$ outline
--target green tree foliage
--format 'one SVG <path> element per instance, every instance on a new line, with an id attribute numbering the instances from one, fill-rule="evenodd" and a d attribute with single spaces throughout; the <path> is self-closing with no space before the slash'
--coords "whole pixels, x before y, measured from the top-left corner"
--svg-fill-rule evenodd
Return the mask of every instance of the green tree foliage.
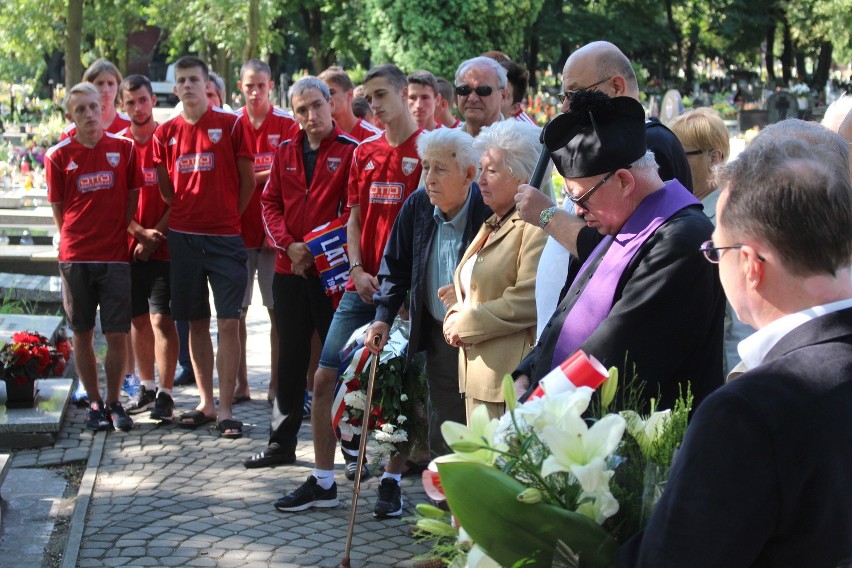
<path id="1" fill-rule="evenodd" d="M 374 62 L 393 62 L 408 71 L 424 68 L 451 79 L 459 62 L 489 50 L 501 50 L 516 60 L 520 56 L 527 30 L 535 22 L 544 0 L 453 0 L 435 1 L 413 0 L 365 0 L 370 28 L 370 48 Z"/>

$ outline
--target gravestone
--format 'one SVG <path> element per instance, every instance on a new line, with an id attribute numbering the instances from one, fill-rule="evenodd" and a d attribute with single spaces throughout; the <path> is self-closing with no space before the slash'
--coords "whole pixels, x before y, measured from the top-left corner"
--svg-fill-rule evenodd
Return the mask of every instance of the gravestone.
<path id="1" fill-rule="evenodd" d="M 677 117 L 684 113 L 683 99 L 677 90 L 668 90 L 665 94 L 662 100 L 659 119 L 662 123 L 667 126 Z"/>
<path id="2" fill-rule="evenodd" d="M 799 113 L 797 96 L 787 91 L 778 91 L 768 97 L 765 106 L 768 113 L 768 121 L 770 124 L 778 122 L 787 118 L 797 118 Z"/>

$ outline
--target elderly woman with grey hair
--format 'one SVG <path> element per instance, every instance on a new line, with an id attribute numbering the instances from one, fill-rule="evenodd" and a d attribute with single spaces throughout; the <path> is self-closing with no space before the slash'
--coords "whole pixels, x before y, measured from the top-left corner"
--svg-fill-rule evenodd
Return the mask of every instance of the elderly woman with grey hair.
<path id="1" fill-rule="evenodd" d="M 474 148 L 481 151 L 479 184 L 485 202 L 495 213 L 481 228 L 464 255 L 454 275 L 455 302 L 448 310 L 444 323 L 445 340 L 451 345 L 459 347 L 459 388 L 464 394 L 468 423 L 475 406 L 486 405 L 490 417 L 498 417 L 505 411 L 502 384 L 504 375 L 511 372 L 530 350 L 535 340 L 536 315 L 535 278 L 538 264 L 547 236 L 539 227 L 525 223 L 516 211 L 514 197 L 518 186 L 529 181 L 541 150 L 538 127 L 516 121 L 502 121 L 484 129 L 474 141 Z"/>
<path id="2" fill-rule="evenodd" d="M 425 186 L 414 192 L 405 202 L 393 226 L 378 275 L 380 288 L 373 298 L 376 308 L 376 319 L 366 331 L 366 344 L 371 347 L 376 336 L 381 338 L 381 347 L 387 342 L 390 325 L 409 292 L 411 330 L 406 364 L 410 364 L 415 353 L 426 351 L 426 373 L 429 392 L 429 442 L 432 453 L 438 455 L 449 453 L 440 433 L 440 424 L 447 420 L 462 422 L 465 416 L 464 403 L 459 393 L 456 349 L 447 345 L 443 339 L 442 326 L 449 297 L 453 296 L 453 274 L 461 256 L 484 221 L 492 212 L 485 204 L 475 179 L 479 154 L 470 135 L 458 129 L 440 128 L 420 135 L 417 141 L 418 152 L 422 160 Z"/>

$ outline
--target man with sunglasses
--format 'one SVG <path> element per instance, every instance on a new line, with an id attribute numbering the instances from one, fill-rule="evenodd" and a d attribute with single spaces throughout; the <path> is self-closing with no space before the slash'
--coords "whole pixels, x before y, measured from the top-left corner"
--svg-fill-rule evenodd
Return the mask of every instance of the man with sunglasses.
<path id="1" fill-rule="evenodd" d="M 707 398 L 693 417 L 663 493 L 644 531 L 626 543 L 618 553 L 616 566 L 690 567 L 789 566 L 829 567 L 852 566 L 852 493 L 849 489 L 849 473 L 852 469 L 852 328 L 852 286 L 849 279 L 852 254 L 852 191 L 847 164 L 842 138 L 829 145 L 776 131 L 761 133 L 743 153 L 721 171 L 716 231 L 702 248 L 709 261 L 718 264 L 722 284 L 739 318 L 759 330 L 738 345 L 746 371 Z"/>
<path id="2" fill-rule="evenodd" d="M 542 137 L 558 170 L 566 179 L 566 189 L 577 214 L 568 247 L 583 266 L 541 334 L 539 343 L 514 373 L 519 394 L 580 348 L 607 366 L 617 366 L 625 382 L 637 375 L 644 386 L 643 399 L 656 398 L 662 408 L 672 405 L 688 381 L 697 404 L 722 383 L 722 344 L 724 297 L 716 271 L 705 262 L 698 248 L 714 228 L 701 210 L 701 204 L 678 180 L 662 181 L 652 152 L 646 151 L 644 111 L 639 102 L 629 97 L 611 98 L 600 92 L 586 89 L 574 95 L 570 109 L 547 126 Z M 594 250 L 578 252 L 577 239 L 583 226 L 594 229 L 604 238 Z M 525 206 L 521 193 L 516 201 Z M 531 190 L 530 186 L 520 186 L 523 192 Z M 547 218 L 539 224 L 547 228 Z"/>
<path id="3" fill-rule="evenodd" d="M 476 137 L 481 129 L 502 120 L 501 108 L 508 95 L 506 87 L 507 83 L 507 70 L 494 59 L 480 56 L 464 61 L 458 68 L 455 76 L 457 103 L 458 108 L 465 120 L 462 127 L 470 135 Z"/>

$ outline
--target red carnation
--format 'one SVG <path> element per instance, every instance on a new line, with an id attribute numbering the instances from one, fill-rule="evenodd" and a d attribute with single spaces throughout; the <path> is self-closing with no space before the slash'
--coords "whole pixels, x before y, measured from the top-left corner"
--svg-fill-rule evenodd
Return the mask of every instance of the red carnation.
<path id="1" fill-rule="evenodd" d="M 24 365 L 31 359 L 31 355 L 29 351 L 26 346 L 22 345 L 18 345 L 13 351 L 13 355 L 15 356 L 15 365 Z"/>
<path id="2" fill-rule="evenodd" d="M 71 349 L 70 342 L 66 339 L 62 339 L 56 342 L 56 350 L 60 352 L 64 356 L 66 360 L 70 357 Z"/>

